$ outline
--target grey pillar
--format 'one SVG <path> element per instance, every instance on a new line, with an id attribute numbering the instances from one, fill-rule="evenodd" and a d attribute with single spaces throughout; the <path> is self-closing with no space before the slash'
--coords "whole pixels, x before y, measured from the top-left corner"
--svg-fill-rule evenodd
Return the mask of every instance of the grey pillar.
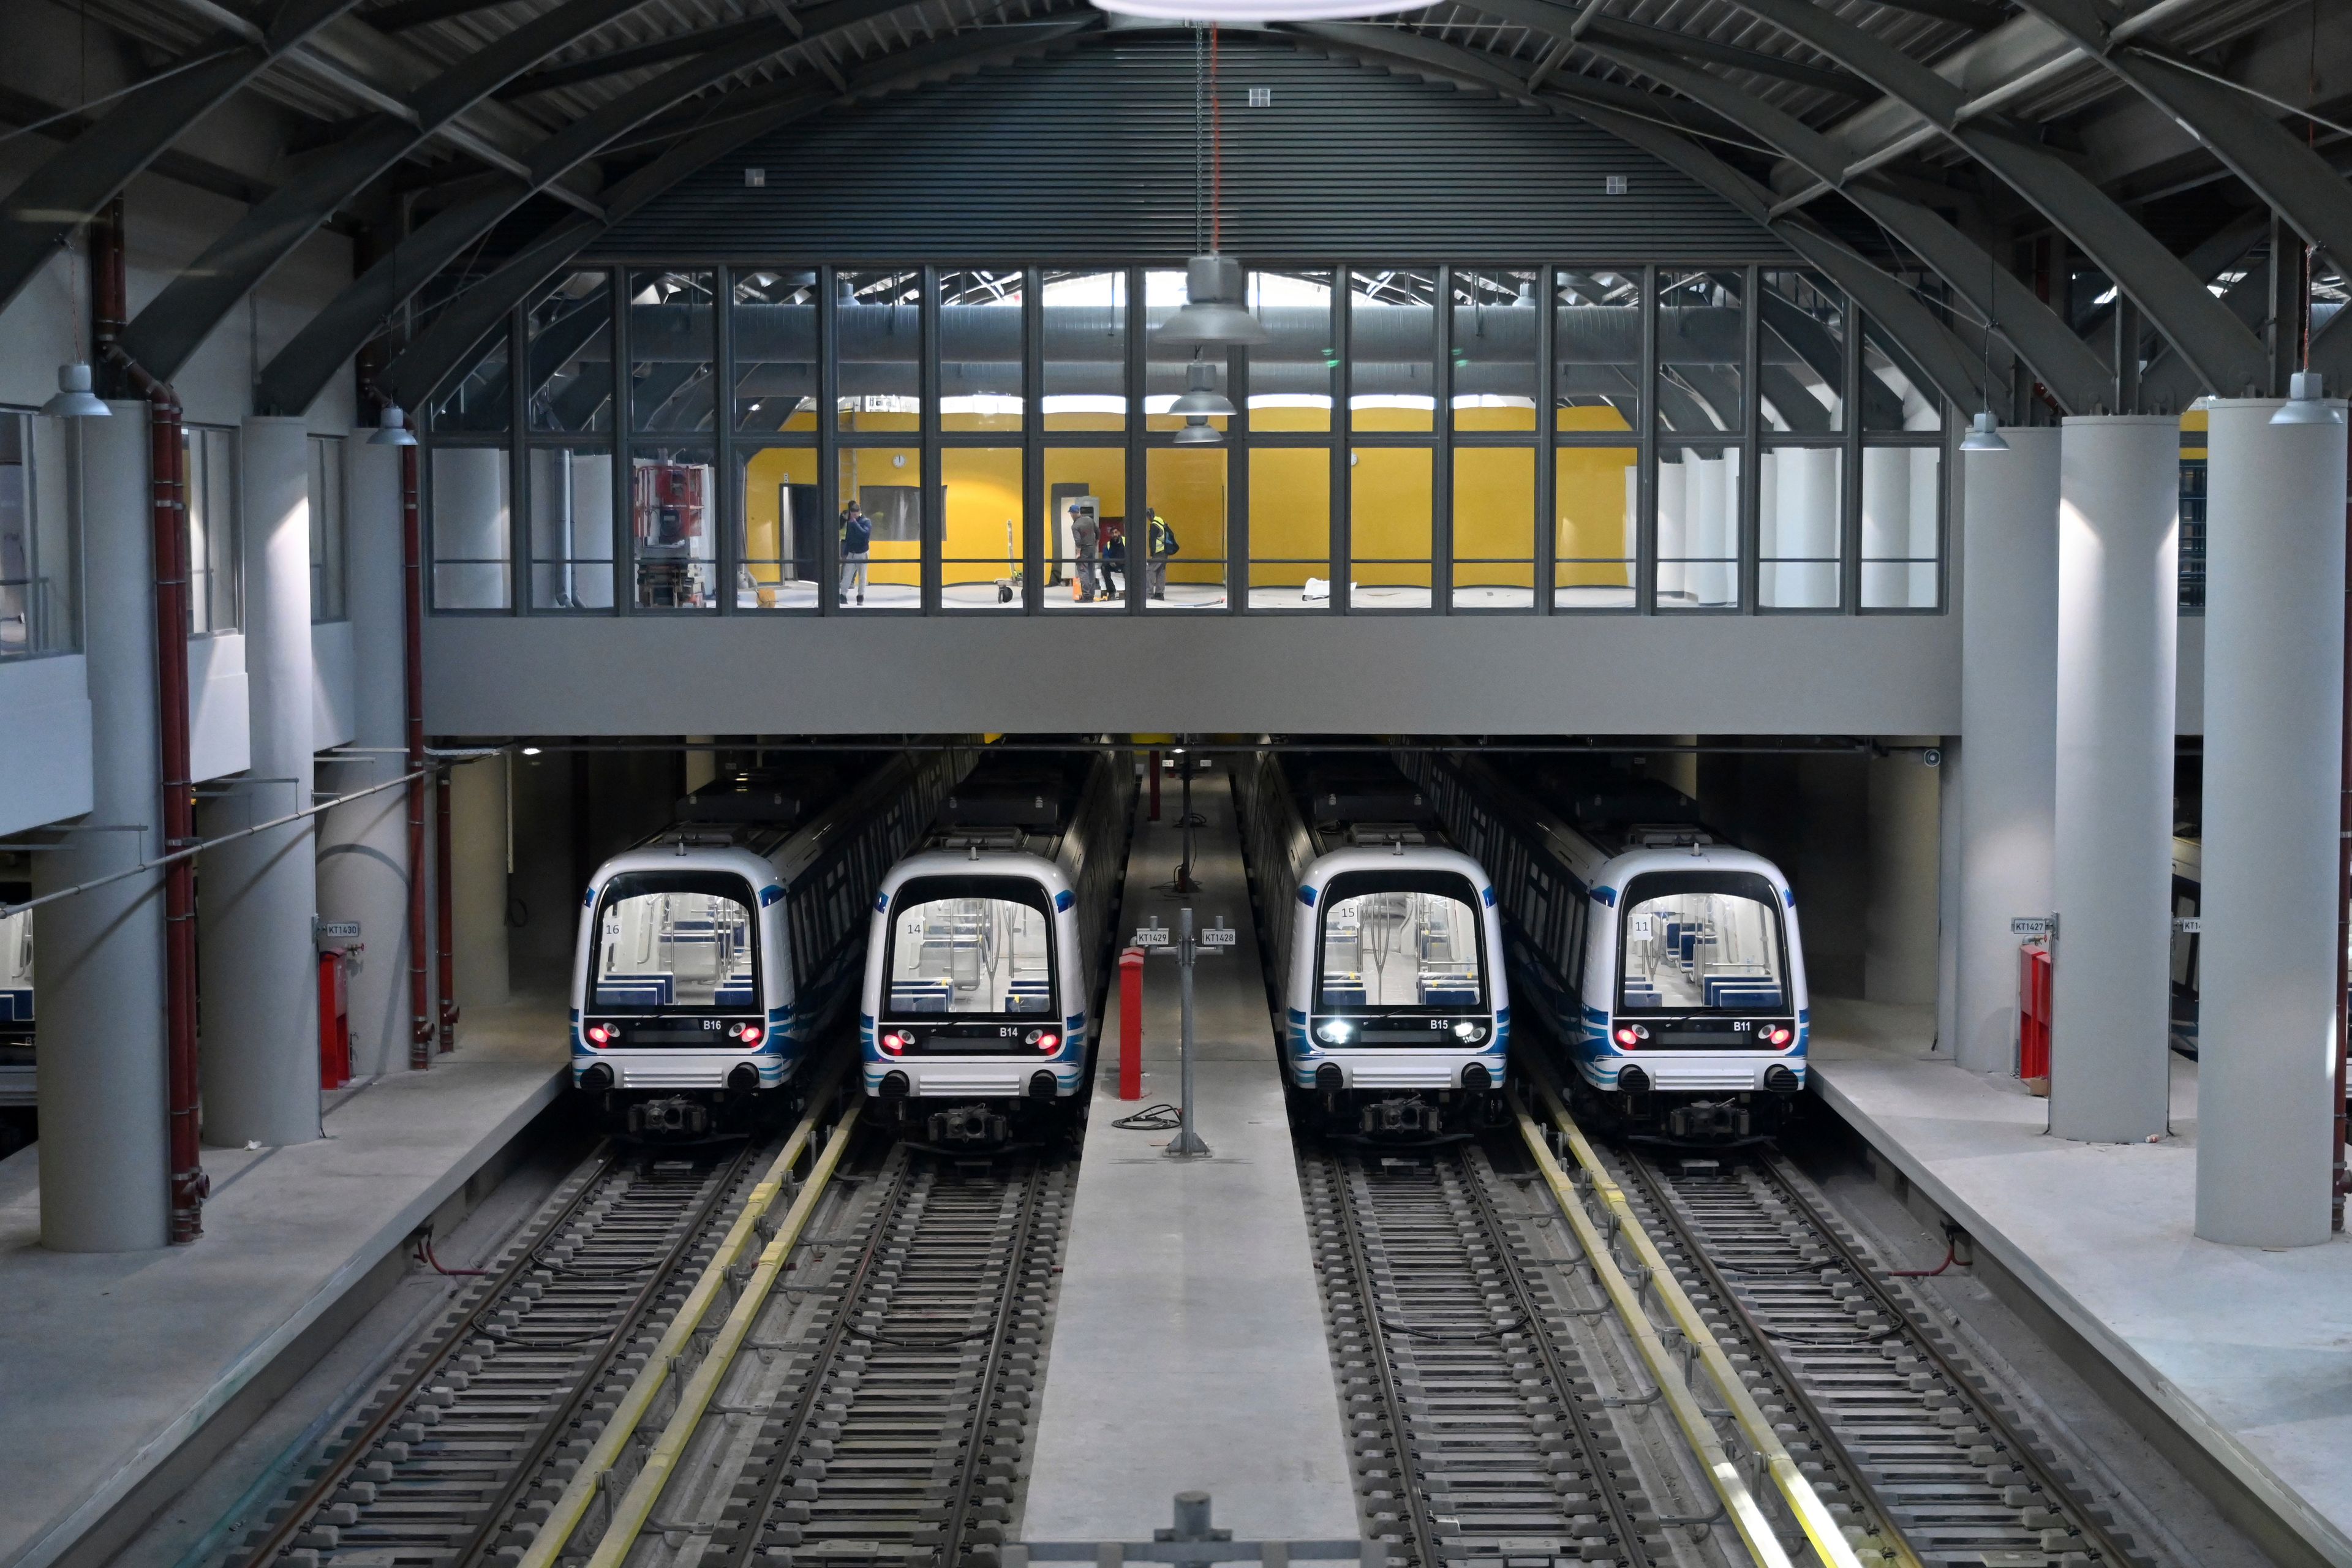
<path id="1" fill-rule="evenodd" d="M 2166 1131 L 2168 1108 L 2168 1001 L 2170 854 L 2177 647 L 2179 426 L 2174 416 L 2116 416 L 2067 418 L 2061 431 L 2053 889 L 2057 916 L 2050 1131 L 2082 1142 L 2137 1142 Z"/>
<path id="2" fill-rule="evenodd" d="M 167 1087 L 162 874 L 148 871 L 40 908 L 34 912 L 38 970 L 37 1082 L 42 1243 L 58 1252 L 110 1252 L 163 1247 L 168 1240 Z M 80 424 L 85 641 L 92 725 L 93 809 L 60 849 L 33 857 L 37 895 L 114 872 L 163 854 L 147 415 L 142 402 L 114 402 L 111 418 Z"/>
<path id="3" fill-rule="evenodd" d="M 1868 759 L 1867 811 L 1869 872 L 1864 946 L 1864 996 L 1870 1001 L 1903 1005 L 1932 1005 L 1937 999 L 1941 793 L 1940 773 L 1924 763 L 1920 751 L 1906 750 Z M 1914 737 L 1904 743 L 1918 746 L 1935 745 L 1937 737 Z"/>
<path id="4" fill-rule="evenodd" d="M 1964 454 L 1961 721 L 1964 758 L 1959 778 L 1960 891 L 1954 1060 L 1969 1070 L 1986 1074 L 2012 1072 L 2016 1042 L 2018 940 L 2010 933 L 2011 918 L 2051 913 L 2055 759 L 2060 433 L 2055 427 L 2010 427 L 2001 432 L 2011 447 L 2008 453 Z"/>
<path id="5" fill-rule="evenodd" d="M 320 817 L 318 882 L 320 919 L 360 923 L 362 949 L 348 976 L 353 1077 L 405 1070 L 412 1024 L 408 981 L 408 863 L 405 790 L 395 786 L 336 807 Z M 331 762 L 322 773 L 326 789 L 345 794 L 398 778 L 405 765 L 404 573 L 400 535 L 400 447 L 368 445 L 373 430 L 359 429 L 346 440 L 348 610 L 353 642 L 354 733 L 352 760 Z"/>
<path id="6" fill-rule="evenodd" d="M 2347 442 L 2343 426 L 2271 426 L 2274 399 L 2228 399 L 2210 405 L 2206 690 L 2196 1234 L 2220 1243 L 2273 1247 L 2319 1244 L 2329 1239 L 2337 921 L 2336 845 L 2341 762 Z"/>
<path id="7" fill-rule="evenodd" d="M 290 1145 L 320 1137 L 314 827 L 304 818 L 207 849 L 200 874 L 199 926 L 204 1137 L 215 1145 Z M 300 418 L 251 417 L 244 423 L 240 472 L 244 558 L 243 603 L 251 736 L 249 774 L 207 817 L 222 831 L 280 818 L 311 804 L 314 679 L 310 610 L 309 437 Z"/>
<path id="8" fill-rule="evenodd" d="M 452 913 L 455 931 L 455 998 L 463 1008 L 480 1008 L 504 1005 L 509 997 L 508 907 L 509 889 L 509 756 L 500 755 L 457 765 L 451 773 L 451 822 L 444 826 L 452 835 Z"/>

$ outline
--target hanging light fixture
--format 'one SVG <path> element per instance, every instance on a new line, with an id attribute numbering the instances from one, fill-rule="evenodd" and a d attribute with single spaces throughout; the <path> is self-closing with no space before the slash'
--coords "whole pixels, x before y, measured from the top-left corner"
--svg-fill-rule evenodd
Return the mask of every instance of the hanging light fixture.
<path id="1" fill-rule="evenodd" d="M 2321 373 L 2303 370 L 2291 375 L 2289 398 L 2273 415 L 2269 422 L 2275 426 L 2343 426 L 2347 423 L 2344 402 L 2327 400 L 2325 394 L 2324 378 Z"/>
<path id="2" fill-rule="evenodd" d="M 1266 329 L 1247 310 L 1244 276 L 1239 261 L 1221 255 L 1222 163 L 1221 108 L 1216 96 L 1216 32 L 1213 25 L 1196 31 L 1196 75 L 1195 242 L 1202 253 L 1187 260 L 1187 302 L 1157 330 L 1161 341 L 1195 346 L 1255 346 L 1271 341 Z"/>
<path id="3" fill-rule="evenodd" d="M 1237 411 L 1233 404 L 1216 389 L 1214 366 L 1198 360 L 1187 366 L 1187 391 L 1173 401 L 1169 411 L 1179 416 L 1233 416 Z"/>
<path id="4" fill-rule="evenodd" d="M 2010 445 L 2000 433 L 1990 408 L 1990 344 L 1995 329 L 1997 286 L 1997 264 L 1988 248 L 1988 294 L 1986 303 L 1987 317 L 1982 336 L 1982 375 L 1984 405 L 1974 416 L 1969 431 L 1958 445 L 1962 452 L 1998 453 L 2011 451 Z"/>
<path id="5" fill-rule="evenodd" d="M 368 439 L 371 446 L 412 447 L 417 445 L 416 437 L 407 426 L 404 411 L 395 404 L 387 403 L 383 411 L 378 430 Z"/>
<path id="6" fill-rule="evenodd" d="M 92 369 L 88 363 L 77 361 L 60 365 L 58 371 L 59 391 L 41 406 L 40 413 L 50 416 L 73 419 L 110 417 L 110 411 L 103 401 L 93 395 Z"/>
<path id="7" fill-rule="evenodd" d="M 1223 435 L 1208 423 L 1208 415 L 1187 415 L 1185 426 L 1173 436 L 1172 444 L 1178 446 L 1200 446 L 1222 444 Z"/>

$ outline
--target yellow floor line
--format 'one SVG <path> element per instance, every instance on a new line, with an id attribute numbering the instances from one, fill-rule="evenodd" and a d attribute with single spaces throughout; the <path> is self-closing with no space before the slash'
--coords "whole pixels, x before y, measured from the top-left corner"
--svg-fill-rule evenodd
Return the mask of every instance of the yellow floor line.
<path id="1" fill-rule="evenodd" d="M 1606 1241 L 1583 1208 L 1515 1088 L 1509 1093 L 1522 1135 L 1580 1244 L 1597 1279 L 1633 1340 L 1675 1421 L 1699 1458 L 1718 1497 L 1755 1563 L 1762 1568 L 1794 1568 L 1790 1557 L 1689 1389 L 1633 1289 L 1611 1254 Z"/>
<path id="2" fill-rule="evenodd" d="M 843 1074 L 838 1067 L 820 1079 L 809 1100 L 809 1109 L 746 1203 L 643 1368 L 624 1394 L 593 1446 L 551 1510 L 516 1568 L 550 1568 L 577 1529 L 599 1485 L 640 1425 L 669 1373 L 670 1365 L 698 1331 L 723 1282 L 790 1177 L 790 1171 L 814 1137 Z M 840 1146 L 837 1137 L 827 1151 Z"/>
<path id="3" fill-rule="evenodd" d="M 709 1350 L 679 1394 L 676 1410 L 618 1505 L 588 1568 L 616 1568 L 628 1555 L 734 1358 L 748 1335 L 846 1145 L 864 1102 L 860 1097 L 841 1119 L 789 1212 L 762 1253 Z"/>
<path id="4" fill-rule="evenodd" d="M 1566 1108 L 1549 1072 L 1541 1068 L 1528 1073 L 1579 1165 L 1587 1173 L 1594 1193 L 1614 1215 L 1640 1263 L 1650 1271 L 1653 1287 L 1674 1323 L 1692 1346 L 1751 1448 L 1764 1458 L 1775 1485 L 1823 1563 L 1834 1568 L 1861 1568 L 1860 1561 L 1839 1521 L 1832 1517 L 1748 1390 L 1709 1325 L 1705 1322 Z M 1897 1544 L 1904 1562 L 1913 1562 L 1907 1547 Z"/>

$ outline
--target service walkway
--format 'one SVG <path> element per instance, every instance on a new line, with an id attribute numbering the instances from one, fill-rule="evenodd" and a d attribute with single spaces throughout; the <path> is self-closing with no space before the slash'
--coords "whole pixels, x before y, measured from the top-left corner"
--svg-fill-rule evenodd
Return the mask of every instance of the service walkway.
<path id="1" fill-rule="evenodd" d="M 1925 1011 L 1816 1000 L 1811 1061 L 1814 1090 L 1988 1253 L 2300 1540 L 2304 1560 L 2352 1565 L 2352 1237 L 2308 1248 L 2273 1250 L 2218 1246 L 2193 1237 L 2197 1082 L 2195 1063 L 2173 1057 L 2171 1135 L 2151 1145 L 2084 1145 L 2047 1136 L 2047 1101 L 2029 1096 L 2014 1079 L 1979 1079 L 1929 1053 L 1933 1025 Z"/>
<path id="2" fill-rule="evenodd" d="M 1228 953 L 1202 957 L 1196 971 L 1195 1111 L 1210 1156 L 1181 1161 L 1162 1153 L 1171 1133 L 1120 1130 L 1113 1122 L 1148 1104 L 1179 1098 L 1177 977 L 1172 955 L 1152 957 L 1146 988 L 1144 1099 L 1118 1100 L 1116 1005 L 1105 1033 L 1047 1367 L 1026 1509 L 1015 1540 L 1148 1540 L 1180 1489 L 1210 1490 L 1217 1525 L 1243 1539 L 1346 1539 L 1360 1533 L 1336 1393 L 1228 789 L 1222 773 L 1195 781 L 1197 894 L 1181 900 L 1171 893 L 1180 850 L 1178 792 L 1167 790 L 1162 822 L 1142 825 L 1129 862 L 1126 924 L 1174 923 L 1187 902 L 1204 927 L 1221 915 L 1241 933 Z"/>
<path id="3" fill-rule="evenodd" d="M 565 1058 L 560 1006 L 484 1008 L 461 1023 L 458 1049 L 425 1072 L 381 1078 L 332 1097 L 322 1141 L 273 1150 L 205 1150 L 213 1188 L 200 1243 L 161 1251 L 103 1255 L 55 1254 L 39 1247 L 37 1149 L 0 1163 L 0 1568 L 42 1568 L 71 1550 L 75 1562 L 97 1561 L 171 1483 L 157 1475 L 219 1411 L 278 1385 L 278 1358 L 316 1324 L 335 1325 L 373 1299 L 358 1287 L 556 1098 Z"/>

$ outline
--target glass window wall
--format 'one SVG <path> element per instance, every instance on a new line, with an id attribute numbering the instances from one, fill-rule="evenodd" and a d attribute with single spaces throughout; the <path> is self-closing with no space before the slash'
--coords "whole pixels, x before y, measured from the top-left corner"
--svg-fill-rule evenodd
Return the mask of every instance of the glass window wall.
<path id="1" fill-rule="evenodd" d="M 0 409 L 0 659 L 73 651 L 79 647 L 78 589 L 79 540 L 68 483 L 70 421 Z"/>
<path id="2" fill-rule="evenodd" d="M 1252 271 L 1247 297 L 1270 342 L 1243 352 L 1160 347 L 1155 330 L 1184 302 L 1183 275 L 1170 268 L 572 267 L 493 332 L 425 412 L 434 604 L 452 610 L 819 612 L 879 609 L 1083 613 L 1198 609 L 1465 612 L 1937 610 L 1943 605 L 1943 410 L 1907 356 L 1819 273 L 1795 267 L 1377 265 Z M 236 625 L 234 447 L 211 468 L 226 496 L 192 496 L 196 531 L 229 563 L 193 563 L 200 626 Z M 0 552 L 0 652 L 34 644 L 26 547 Z M 329 613 L 339 543 L 315 537 L 316 600 Z M 1230 400 L 1234 415 L 1179 407 L 1193 392 Z M 337 510 L 320 499 L 313 526 L 331 527 Z"/>
<path id="3" fill-rule="evenodd" d="M 347 534 L 344 468 L 345 448 L 342 437 L 313 437 L 310 440 L 309 500 L 311 617 L 315 624 L 346 619 L 345 550 Z"/>
<path id="4" fill-rule="evenodd" d="M 186 473 L 188 591 L 191 634 L 199 636 L 238 630 L 241 609 L 241 552 L 236 462 L 237 431 L 190 426 L 183 433 Z M 502 464 L 505 455 L 498 448 L 485 448 Z"/>

